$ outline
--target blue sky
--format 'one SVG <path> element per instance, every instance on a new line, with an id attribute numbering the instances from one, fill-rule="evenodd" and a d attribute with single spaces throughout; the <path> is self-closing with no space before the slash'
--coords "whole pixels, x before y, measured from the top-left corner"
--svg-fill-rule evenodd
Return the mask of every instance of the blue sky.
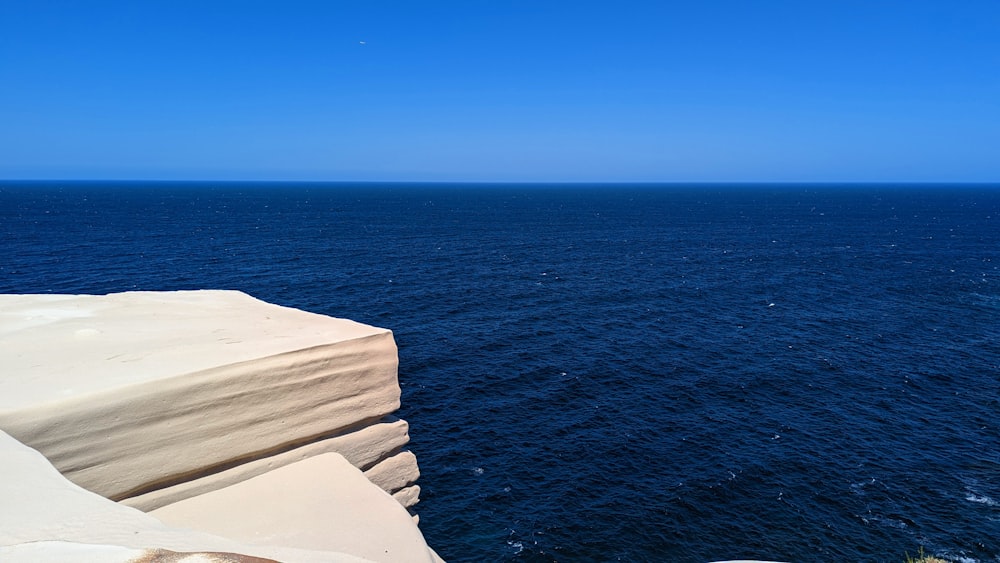
<path id="1" fill-rule="evenodd" d="M 0 0 L 0 178 L 179 179 L 382 181 L 600 181 L 691 182 L 1000 181 L 1000 1 L 984 0 L 622 1 L 253 1 L 100 1 Z"/>

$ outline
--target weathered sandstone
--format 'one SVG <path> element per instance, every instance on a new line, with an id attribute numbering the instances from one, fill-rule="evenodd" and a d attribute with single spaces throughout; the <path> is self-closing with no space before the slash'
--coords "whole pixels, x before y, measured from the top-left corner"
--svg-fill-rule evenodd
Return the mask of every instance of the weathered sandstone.
<path id="1" fill-rule="evenodd" d="M 404 448 L 409 439 L 407 423 L 390 416 L 399 406 L 396 345 L 389 330 L 269 304 L 235 291 L 182 291 L 178 292 L 134 292 L 106 295 L 0 295 L 0 430 L 36 450 L 77 487 L 73 495 L 96 493 L 83 510 L 57 516 L 50 530 L 27 539 L 4 530 L 0 535 L 0 559 L 18 556 L 30 561 L 33 551 L 81 550 L 76 544 L 91 544 L 95 561 L 114 553 L 135 558 L 134 549 L 163 549 L 167 552 L 210 551 L 267 557 L 274 551 L 239 551 L 243 543 L 303 551 L 301 560 L 423 561 L 436 559 L 405 509 L 419 502 L 417 458 Z M 160 514 L 182 526 L 223 535 L 229 540 L 188 542 L 137 532 L 131 543 L 114 534 L 116 519 L 152 518 L 133 508 Z M 93 509 L 99 517 L 80 534 L 58 532 Z M 18 521 L 9 507 L 4 503 L 0 517 Z M 164 526 L 155 520 L 135 521 L 142 526 Z M 41 485 L 21 481 L 28 492 Z M 95 498 L 115 508 L 96 507 Z M 20 472 L 4 479 L 22 479 Z"/>
<path id="2" fill-rule="evenodd" d="M 325 453 L 230 486 L 155 510 L 149 513 L 169 525 L 194 529 L 254 544 L 297 547 L 316 550 L 343 551 L 374 561 L 391 561 L 415 563 L 429 562 L 431 558 L 422 536 L 406 511 L 388 494 L 372 486 L 360 472 L 336 453 Z M 315 486 L 318 482 L 327 483 L 322 487 Z"/>
<path id="3" fill-rule="evenodd" d="M 194 479 L 121 500 L 122 504 L 148 511 L 188 498 L 237 483 L 309 457 L 329 452 L 339 453 L 357 468 L 368 469 L 386 456 L 388 452 L 396 451 L 409 441 L 408 426 L 405 421 L 390 416 L 382 420 L 350 433 L 316 441 L 279 454 L 254 460 Z M 407 508 L 417 503 L 418 498 L 404 498 L 399 501 Z"/>
<path id="4" fill-rule="evenodd" d="M 127 561 L 156 549 L 184 552 L 208 552 L 233 553 L 282 561 L 358 563 L 367 559 L 352 553 L 301 549 L 284 546 L 255 545 L 202 532 L 172 528 L 150 515 L 116 503 L 69 482 L 39 453 L 0 431 L 0 502 L 0 562 L 71 561 Z M 406 511 L 396 504 L 397 518 L 387 518 L 387 535 L 393 535 L 406 518 Z M 385 492 L 371 485 L 365 486 L 349 476 L 358 485 L 353 492 L 359 495 L 385 496 Z M 336 470 L 358 471 L 345 463 Z M 365 509 L 368 500 L 350 508 Z M 404 528 L 401 535 L 408 539 L 412 531 Z M 340 472 L 330 477 L 341 477 Z"/>
<path id="5" fill-rule="evenodd" d="M 374 424 L 399 407 L 396 348 L 390 331 L 356 323 L 269 304 L 234 291 L 191 291 L 187 292 L 133 292 L 103 296 L 79 295 L 0 295 L 0 357 L 4 357 L 5 377 L 0 378 L 0 428 L 43 453 L 66 477 L 82 486 L 116 501 L 145 494 L 253 461 L 277 456 L 315 442 Z M 368 444 L 387 457 L 402 445 L 397 441 L 383 443 L 376 439 Z M 368 455 L 360 469 L 374 464 Z"/>

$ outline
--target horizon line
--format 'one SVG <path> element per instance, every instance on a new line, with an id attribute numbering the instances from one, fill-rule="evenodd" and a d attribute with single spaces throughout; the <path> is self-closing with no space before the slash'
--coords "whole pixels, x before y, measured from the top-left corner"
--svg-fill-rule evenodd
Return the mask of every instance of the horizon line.
<path id="1" fill-rule="evenodd" d="M 284 179 L 146 179 L 139 178 L 119 179 L 67 178 L 0 178 L 0 184 L 23 183 L 101 183 L 130 184 L 143 183 L 166 184 L 324 184 L 355 185 L 359 184 L 380 185 L 457 185 L 508 186 L 512 185 L 539 186 L 607 186 L 614 185 L 637 186 L 772 186 L 777 185 L 800 186 L 994 186 L 1000 187 L 1000 181 L 908 181 L 904 180 L 880 181 L 855 180 L 845 181 L 782 180 L 778 181 L 762 181 L 758 180 L 740 181 L 621 181 L 610 180 L 590 181 L 571 181 L 521 180 L 517 181 L 449 180 L 318 180 Z"/>

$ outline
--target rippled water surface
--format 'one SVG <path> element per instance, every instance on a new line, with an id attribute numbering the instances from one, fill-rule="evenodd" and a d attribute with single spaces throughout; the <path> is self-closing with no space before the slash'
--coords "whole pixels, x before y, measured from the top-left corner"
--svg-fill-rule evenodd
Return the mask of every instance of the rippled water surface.
<path id="1" fill-rule="evenodd" d="M 430 544 L 449 561 L 706 561 L 714 559 L 767 558 L 794 561 L 900 561 L 917 550 L 973 561 L 1000 561 L 1000 187 L 811 186 L 544 186 L 12 183 L 0 183 L 0 293 L 85 293 L 202 288 L 236 288 L 268 301 L 391 328 L 399 345 L 403 408 L 422 470 L 421 526 Z"/>

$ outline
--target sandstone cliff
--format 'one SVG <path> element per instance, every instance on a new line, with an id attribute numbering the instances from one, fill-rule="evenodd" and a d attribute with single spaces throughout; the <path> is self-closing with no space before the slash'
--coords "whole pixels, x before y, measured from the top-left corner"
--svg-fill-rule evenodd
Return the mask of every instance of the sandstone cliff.
<path id="1" fill-rule="evenodd" d="M 0 295 L 0 354 L 4 368 L 0 381 L 0 430 L 40 452 L 63 476 L 82 488 L 120 503 L 117 508 L 134 507 L 175 526 L 198 529 L 241 542 L 349 554 L 372 560 L 418 561 L 434 559 L 414 523 L 392 529 L 404 542 L 375 555 L 364 547 L 376 546 L 377 515 L 362 525 L 358 502 L 394 522 L 419 500 L 417 458 L 403 448 L 408 441 L 407 424 L 391 415 L 399 406 L 396 346 L 388 330 L 269 304 L 234 291 L 194 291 L 186 292 L 134 292 L 106 295 Z M 86 537 L 15 537 L 0 529 L 0 547 L 41 540 L 86 541 Z M 366 493 L 372 481 L 397 500 L 392 509 Z M 123 547 L 173 549 L 168 545 L 111 543 Z"/>

